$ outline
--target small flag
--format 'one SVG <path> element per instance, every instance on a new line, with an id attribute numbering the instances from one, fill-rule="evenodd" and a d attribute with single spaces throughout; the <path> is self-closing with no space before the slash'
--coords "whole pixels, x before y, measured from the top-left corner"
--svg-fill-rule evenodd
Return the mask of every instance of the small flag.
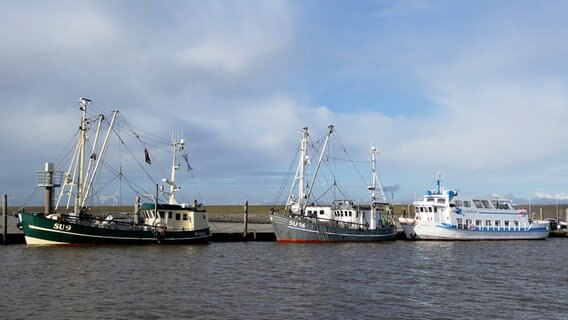
<path id="1" fill-rule="evenodd" d="M 182 155 L 182 156 L 186 162 L 187 166 L 187 171 L 191 171 L 193 170 L 189 163 L 188 158 L 188 157 L 187 153 L 183 154 Z"/>
<path id="2" fill-rule="evenodd" d="M 145 161 L 146 163 L 151 164 L 151 161 L 148 150 L 146 148 L 144 149 Z"/>

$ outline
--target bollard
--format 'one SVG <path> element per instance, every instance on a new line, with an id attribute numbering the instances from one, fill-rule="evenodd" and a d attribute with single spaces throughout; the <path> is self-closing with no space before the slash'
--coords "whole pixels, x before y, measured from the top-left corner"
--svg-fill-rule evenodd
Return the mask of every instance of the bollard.
<path id="1" fill-rule="evenodd" d="M 3 196 L 3 201 L 2 218 L 3 222 L 2 233 L 2 241 L 3 245 L 6 245 L 7 243 L 7 213 L 8 209 L 7 196 L 5 193 Z"/>
<path id="2" fill-rule="evenodd" d="M 246 200 L 244 206 L 244 226 L 243 239 L 247 239 L 248 230 L 248 200 Z"/>

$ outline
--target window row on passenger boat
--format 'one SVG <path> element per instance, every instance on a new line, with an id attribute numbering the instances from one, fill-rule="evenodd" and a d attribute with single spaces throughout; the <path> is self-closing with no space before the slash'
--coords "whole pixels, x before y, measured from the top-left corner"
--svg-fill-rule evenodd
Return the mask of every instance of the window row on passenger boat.
<path id="1" fill-rule="evenodd" d="M 456 199 L 453 203 L 456 207 L 462 207 L 469 208 L 473 207 L 479 209 L 487 209 L 510 210 L 516 210 L 519 208 L 509 200 L 503 200 L 495 199 L 490 201 L 486 200 L 481 200 L 475 199 L 471 200 L 460 200 Z"/>
<path id="2" fill-rule="evenodd" d="M 472 219 L 465 219 L 465 223 L 463 223 L 464 219 L 458 217 L 456 220 L 457 227 L 460 229 L 484 228 L 503 229 L 508 229 L 512 228 L 514 229 L 518 229 L 521 223 L 517 220 L 476 220 L 474 225 Z"/>

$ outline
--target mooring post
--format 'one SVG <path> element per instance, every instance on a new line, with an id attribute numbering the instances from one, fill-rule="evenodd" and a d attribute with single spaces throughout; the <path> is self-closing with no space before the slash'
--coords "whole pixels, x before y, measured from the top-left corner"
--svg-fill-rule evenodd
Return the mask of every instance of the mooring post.
<path id="1" fill-rule="evenodd" d="M 566 214 L 565 221 L 567 224 L 567 233 L 568 231 L 568 208 L 566 208 L 565 211 L 565 216 Z"/>
<path id="2" fill-rule="evenodd" d="M 2 241 L 3 245 L 6 245 L 7 243 L 7 213 L 8 209 L 7 196 L 8 195 L 4 194 L 3 197 L 2 222 L 3 220 L 2 235 Z"/>
<path id="3" fill-rule="evenodd" d="M 246 200 L 244 206 L 244 227 L 243 238 L 245 239 L 247 238 L 248 230 L 248 200 Z"/>

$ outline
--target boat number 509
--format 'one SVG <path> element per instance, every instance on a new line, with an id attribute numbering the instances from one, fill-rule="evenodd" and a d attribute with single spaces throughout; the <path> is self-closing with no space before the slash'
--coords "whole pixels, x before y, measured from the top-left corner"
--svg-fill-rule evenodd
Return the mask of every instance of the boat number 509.
<path id="1" fill-rule="evenodd" d="M 296 227 L 305 228 L 305 223 L 300 222 L 291 220 L 290 222 L 289 220 L 289 225 L 292 226 Z"/>
<path id="2" fill-rule="evenodd" d="M 71 229 L 71 225 L 63 224 L 59 223 L 55 223 L 53 226 L 53 229 L 57 230 L 66 231 L 70 231 Z"/>

